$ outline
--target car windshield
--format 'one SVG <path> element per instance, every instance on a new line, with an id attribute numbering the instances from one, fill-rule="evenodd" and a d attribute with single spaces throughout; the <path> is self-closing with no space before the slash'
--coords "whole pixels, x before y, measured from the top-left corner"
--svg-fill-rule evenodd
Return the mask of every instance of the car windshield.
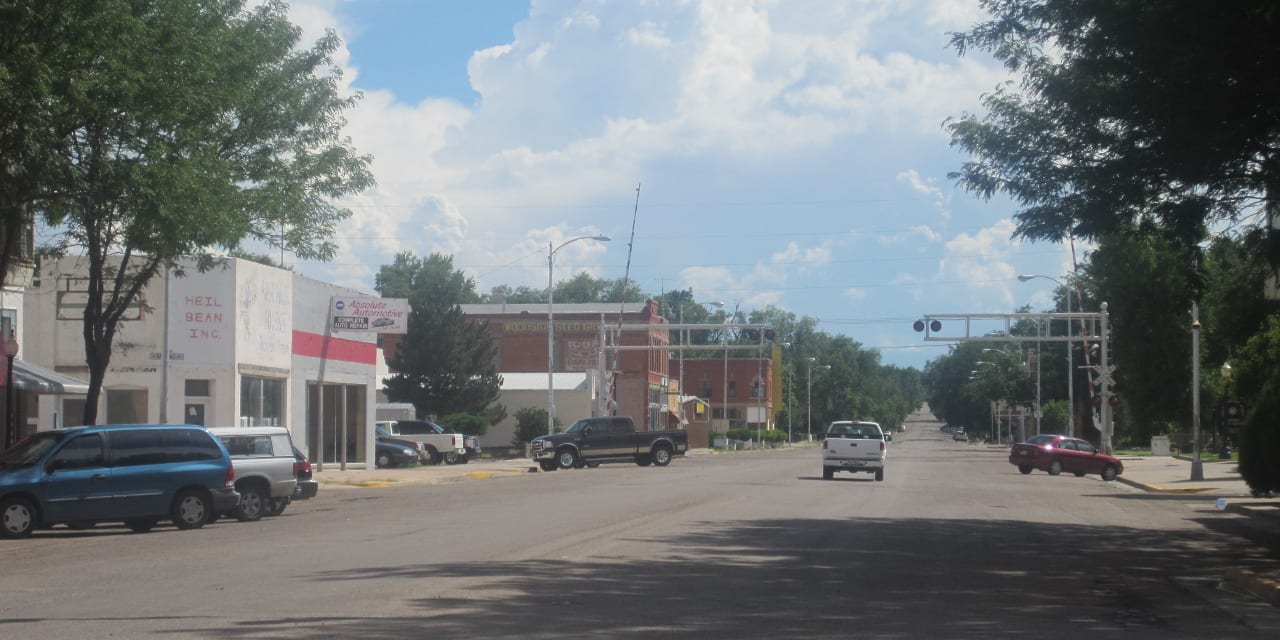
<path id="1" fill-rule="evenodd" d="M 392 436 L 385 427 L 381 425 L 377 425 L 375 428 L 376 438 L 389 438 Z"/>
<path id="2" fill-rule="evenodd" d="M 1056 436 L 1052 435 L 1035 435 L 1025 441 L 1026 444 L 1041 446 L 1046 445 L 1053 444 L 1055 440 Z"/>
<path id="3" fill-rule="evenodd" d="M 46 453 L 57 445 L 65 436 L 66 432 L 54 431 L 48 431 L 35 434 L 20 441 L 16 445 L 0 454 L 0 467 L 11 468 L 18 468 L 31 466 L 40 460 Z"/>

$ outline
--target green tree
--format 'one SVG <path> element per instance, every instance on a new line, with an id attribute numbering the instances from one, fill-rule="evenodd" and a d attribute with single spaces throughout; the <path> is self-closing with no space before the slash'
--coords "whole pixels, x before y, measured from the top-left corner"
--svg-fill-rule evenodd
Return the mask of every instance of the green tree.
<path id="1" fill-rule="evenodd" d="M 540 407 L 524 407 L 516 411 L 514 415 L 516 421 L 514 437 L 511 443 L 513 447 L 520 448 L 537 437 L 548 433 L 548 410 Z M 560 421 L 556 419 L 556 432 L 560 431 Z"/>
<path id="2" fill-rule="evenodd" d="M 1280 201 L 1280 111 L 1274 107 L 1280 91 L 1280 46 L 1280 10 L 1272 0 L 1242 0 L 1224 4 L 1168 2 L 1164 0 L 981 0 L 991 19 L 953 37 L 952 44 L 962 55 L 970 50 L 986 50 L 1023 78 L 983 97 L 984 114 L 967 114 L 947 124 L 953 144 L 973 156 L 953 177 L 969 190 L 985 197 L 1004 192 L 1019 204 L 1017 235 L 1060 242 L 1068 236 L 1098 238 L 1142 220 L 1152 221 L 1188 247 L 1199 241 L 1207 221 L 1237 218 L 1258 211 L 1265 196 Z"/>
<path id="3" fill-rule="evenodd" d="M 1280 491 L 1280 370 L 1273 364 L 1280 360 L 1280 316 L 1273 316 L 1268 319 L 1265 330 L 1252 338 L 1234 357 L 1234 385 L 1240 396 L 1250 398 L 1241 434 L 1239 471 L 1255 494 L 1273 494 Z"/>
<path id="4" fill-rule="evenodd" d="M 491 415 L 479 415 L 471 413 L 455 413 L 441 417 L 437 423 L 454 432 L 470 435 L 483 436 L 491 425 L 505 417 L 505 415 L 499 417 L 495 421 Z"/>
<path id="5" fill-rule="evenodd" d="M 497 369 L 497 346 L 490 335 L 487 324 L 470 322 L 463 316 L 460 304 L 476 302 L 475 282 L 453 267 L 452 257 L 434 253 L 424 260 L 406 252 L 397 255 L 392 265 L 384 265 L 376 278 L 375 289 L 384 297 L 408 299 L 411 309 L 407 332 L 388 364 L 397 372 L 386 380 L 386 392 L 390 401 L 412 403 L 418 416 L 463 413 L 486 417 L 492 425 L 506 415 L 499 401 L 501 377 Z"/>
<path id="6" fill-rule="evenodd" d="M 84 253 L 88 271 L 83 336 L 90 382 L 83 423 L 94 424 L 102 385 L 120 318 L 134 304 L 146 282 L 184 257 L 196 256 L 202 269 L 212 265 L 215 252 L 232 250 L 248 239 L 283 247 L 305 258 L 326 259 L 336 251 L 330 239 L 336 224 L 350 214 L 330 203 L 330 199 L 361 191 L 373 183 L 366 157 L 357 155 L 341 135 L 342 115 L 359 98 L 338 93 L 339 71 L 331 59 L 341 42 L 330 32 L 308 49 L 299 46 L 301 30 L 288 22 L 284 2 L 269 0 L 250 10 L 237 0 L 70 0 L 53 3 L 21 0 L 4 4 L 7 34 L 19 39 L 3 45 L 21 50 L 19 64 L 39 60 L 36 69 L 1 91 L 39 102 L 38 110 L 19 103 L 20 122 L 0 125 L 33 146 L 15 172 L 16 198 L 64 233 L 58 246 Z M 6 62 L 0 82 L 14 81 L 13 66 Z"/>
<path id="7" fill-rule="evenodd" d="M 1112 334 L 1112 359 L 1116 367 L 1114 389 L 1129 420 L 1116 421 L 1116 436 L 1121 441 L 1147 443 L 1151 435 L 1164 433 L 1164 425 L 1170 422 L 1190 424 L 1191 336 L 1190 308 L 1196 287 L 1190 279 L 1192 274 L 1179 266 L 1191 262 L 1184 247 L 1150 228 L 1127 233 L 1113 233 L 1102 242 L 1083 269 L 1083 283 L 1092 298 L 1114 302 L 1109 305 Z"/>

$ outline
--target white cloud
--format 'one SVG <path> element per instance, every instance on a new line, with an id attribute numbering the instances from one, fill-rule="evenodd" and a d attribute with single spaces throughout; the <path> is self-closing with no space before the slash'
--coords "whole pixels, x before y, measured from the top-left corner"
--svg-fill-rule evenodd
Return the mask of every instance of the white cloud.
<path id="1" fill-rule="evenodd" d="M 660 26 L 650 21 L 645 21 L 637 26 L 625 32 L 625 42 L 638 47 L 657 50 L 669 49 L 672 45 L 672 40 L 664 34 Z"/>
<path id="2" fill-rule="evenodd" d="M 1015 297 L 1009 283 L 1015 282 L 1018 272 L 1010 260 L 1020 244 L 1011 239 L 1015 227 L 1012 220 L 1004 219 L 990 227 L 982 229 L 975 234 L 960 234 L 945 243 L 945 255 L 939 265 L 938 276 L 942 280 L 959 282 L 977 295 L 995 294 L 997 298 L 996 306 L 1004 310 L 1014 307 Z"/>

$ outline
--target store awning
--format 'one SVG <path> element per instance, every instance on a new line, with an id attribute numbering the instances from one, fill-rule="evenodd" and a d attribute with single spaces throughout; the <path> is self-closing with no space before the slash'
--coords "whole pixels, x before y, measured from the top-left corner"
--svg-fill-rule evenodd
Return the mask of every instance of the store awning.
<path id="1" fill-rule="evenodd" d="M 83 395 L 88 393 L 88 383 L 76 378 L 51 370 L 27 361 L 15 359 L 13 363 L 13 373 L 15 388 L 27 392 L 42 394 L 66 394 Z M 0 378 L 3 378 L 4 372 L 0 372 Z M 0 360 L 0 368 L 5 364 Z"/>

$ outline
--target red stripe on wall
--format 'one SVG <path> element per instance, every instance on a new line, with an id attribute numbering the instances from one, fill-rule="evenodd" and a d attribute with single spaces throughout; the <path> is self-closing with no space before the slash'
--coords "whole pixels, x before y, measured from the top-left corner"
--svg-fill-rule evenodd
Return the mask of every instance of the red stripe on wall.
<path id="1" fill-rule="evenodd" d="M 377 344 L 331 337 L 327 338 L 323 335 L 301 331 L 293 330 L 293 355 L 320 358 L 372 365 L 376 363 Z"/>

